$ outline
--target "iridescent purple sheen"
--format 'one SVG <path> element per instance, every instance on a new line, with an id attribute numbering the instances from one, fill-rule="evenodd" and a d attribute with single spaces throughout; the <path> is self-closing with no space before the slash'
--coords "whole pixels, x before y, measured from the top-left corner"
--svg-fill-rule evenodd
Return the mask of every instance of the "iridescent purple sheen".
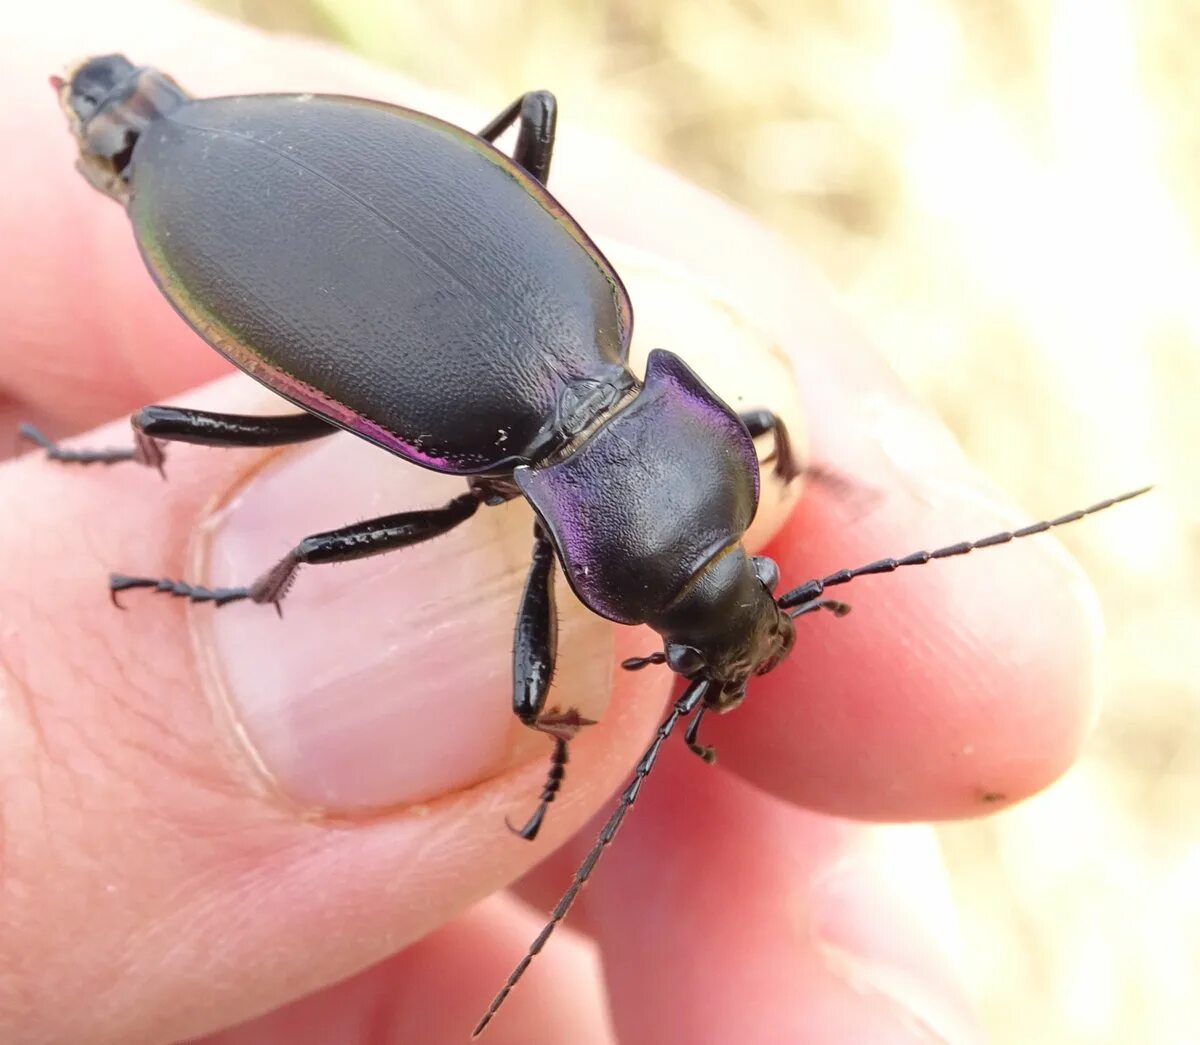
<path id="1" fill-rule="evenodd" d="M 751 438 L 735 414 L 674 354 L 659 349 L 650 355 L 644 389 L 631 405 L 607 422 L 568 458 L 547 468 L 517 468 L 515 479 L 552 534 L 574 592 L 596 613 L 625 624 L 643 623 L 670 603 L 708 560 L 737 542 L 754 517 L 758 495 L 758 464 Z"/>
<path id="2" fill-rule="evenodd" d="M 275 392 L 299 406 L 318 414 L 340 427 L 408 460 L 436 471 L 451 471 L 444 458 L 426 453 L 419 448 L 401 439 L 397 434 L 351 410 L 339 401 L 289 374 L 268 366 L 258 357 L 236 345 L 225 347 L 218 344 L 224 354 L 248 374 L 263 382 Z M 209 341 L 217 339 L 209 335 Z"/>

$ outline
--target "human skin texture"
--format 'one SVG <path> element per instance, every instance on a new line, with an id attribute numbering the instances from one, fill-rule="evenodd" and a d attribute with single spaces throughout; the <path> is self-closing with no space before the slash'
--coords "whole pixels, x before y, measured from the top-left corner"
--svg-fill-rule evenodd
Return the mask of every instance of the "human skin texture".
<path id="1" fill-rule="evenodd" d="M 484 511 L 448 536 L 379 561 L 303 571 L 280 620 L 263 606 L 197 607 L 134 591 L 120 613 L 108 604 L 108 571 L 245 583 L 307 533 L 383 513 L 442 503 L 462 487 L 341 434 L 319 445 L 266 454 L 170 446 L 165 484 L 149 468 L 67 469 L 32 453 L 0 466 L 0 926 L 0 1039 L 7 1041 L 461 1041 L 543 920 L 559 893 L 657 724 L 674 687 L 666 670 L 615 671 L 618 660 L 656 648 L 652 632 L 600 622 L 563 596 L 558 698 L 602 718 L 574 741 L 566 784 L 534 845 L 512 837 L 503 822 L 527 816 L 545 775 L 550 744 L 516 725 L 508 709 L 511 627 L 532 537 L 527 505 Z M 752 685 L 741 709 L 703 724 L 720 763 L 707 767 L 674 740 L 573 914 L 487 1032 L 491 1042 L 976 1041 L 977 1028 L 958 976 L 952 913 L 928 828 L 866 825 L 980 815 L 1038 791 L 1067 769 L 1092 720 L 1096 613 L 1080 573 L 1050 537 L 855 583 L 839 591 L 854 613 L 803 617 L 792 657 Z M 78 446 L 123 445 L 130 410 L 164 399 L 232 413 L 283 409 L 205 346 L 159 297 L 139 258 L 124 214 L 72 171 L 73 146 L 45 78 L 79 57 L 116 50 L 165 70 L 198 95 L 272 90 L 352 93 L 396 102 L 475 127 L 489 118 L 329 47 L 271 38 L 171 3 L 40 6 L 2 26 L 8 97 L 0 112 L 7 175 L 0 213 L 0 431 L 29 419 Z M 785 588 L 845 566 L 980 536 L 1031 520 L 975 474 L 938 425 L 911 401 L 789 248 L 730 207 L 612 145 L 573 134 L 565 106 L 550 188 L 591 234 L 690 273 L 761 333 L 764 357 L 787 357 L 799 388 L 760 387 L 804 415 L 812 461 L 848 482 L 810 482 L 795 510 L 777 496 L 764 516 Z M 753 365 L 740 358 L 697 366 L 718 389 Z M 677 308 L 677 342 L 659 344 L 687 356 L 697 317 Z"/>

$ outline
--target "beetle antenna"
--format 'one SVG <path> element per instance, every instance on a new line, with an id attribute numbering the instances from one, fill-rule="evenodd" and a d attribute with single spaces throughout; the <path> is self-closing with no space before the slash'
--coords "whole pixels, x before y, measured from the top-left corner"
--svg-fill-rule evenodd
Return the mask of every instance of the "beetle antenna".
<path id="1" fill-rule="evenodd" d="M 672 707 L 636 767 L 633 779 L 622 793 L 615 809 L 600 833 L 594 845 L 582 862 L 571 883 L 553 910 L 549 919 L 495 997 L 472 1032 L 473 1040 L 481 1034 L 558 925 L 565 917 L 578 894 L 593 872 L 605 848 L 611 843 L 627 813 L 636 800 L 643 782 L 653 768 L 662 745 L 682 718 L 691 713 L 702 701 L 710 685 L 709 680 L 693 681 Z"/>
<path id="2" fill-rule="evenodd" d="M 1100 502 L 1085 509 L 1075 511 L 1051 520 L 1038 522 L 1017 530 L 998 533 L 981 539 L 947 546 L 933 551 L 918 551 L 899 559 L 889 558 L 879 560 L 854 569 L 843 569 L 820 579 L 811 580 L 787 592 L 776 601 L 784 609 L 800 606 L 818 598 L 826 588 L 847 583 L 860 576 L 893 572 L 900 567 L 926 564 L 931 560 L 966 554 L 977 549 L 1004 544 L 1016 539 L 1043 533 L 1053 528 L 1073 522 L 1144 494 L 1154 487 L 1148 486 Z"/>

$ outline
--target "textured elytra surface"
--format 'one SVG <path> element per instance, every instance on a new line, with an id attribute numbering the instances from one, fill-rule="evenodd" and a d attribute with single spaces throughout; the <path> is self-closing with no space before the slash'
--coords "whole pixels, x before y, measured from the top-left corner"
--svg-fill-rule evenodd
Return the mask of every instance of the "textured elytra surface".
<path id="1" fill-rule="evenodd" d="M 575 223 L 522 170 L 472 136 L 437 120 L 377 103 L 313 96 L 255 96 L 194 101 L 149 127 L 134 149 L 131 216 L 146 261 L 171 301 L 201 334 L 245 370 L 281 394 L 415 462 L 456 474 L 485 471 L 524 458 L 571 382 L 621 372 L 631 326 L 628 304 L 617 276 Z"/>

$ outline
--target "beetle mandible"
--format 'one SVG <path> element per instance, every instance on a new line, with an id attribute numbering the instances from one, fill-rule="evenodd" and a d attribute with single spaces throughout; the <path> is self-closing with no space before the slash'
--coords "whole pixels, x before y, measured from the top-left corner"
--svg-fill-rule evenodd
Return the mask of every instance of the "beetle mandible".
<path id="1" fill-rule="evenodd" d="M 165 441 L 225 447 L 265 447 L 301 443 L 345 429 L 412 463 L 465 478 L 467 490 L 442 507 L 393 515 L 310 536 L 245 587 L 209 588 L 181 581 L 112 574 L 111 593 L 142 587 L 218 606 L 243 599 L 279 607 L 300 567 L 378 555 L 444 534 L 485 506 L 524 497 L 534 509 L 533 555 L 517 616 L 513 665 L 513 710 L 523 724 L 552 738 L 551 770 L 532 816 L 516 833 L 533 840 L 563 780 L 569 742 L 590 720 L 547 705 L 557 655 L 553 584 L 556 565 L 587 608 L 619 624 L 647 624 L 663 637 L 663 650 L 624 662 L 629 670 L 662 663 L 688 681 L 642 758 L 603 831 L 549 920 L 475 1029 L 480 1033 L 567 911 L 626 816 L 668 735 L 687 717 L 686 744 L 708 762 L 714 753 L 697 739 L 703 714 L 737 707 L 752 676 L 769 671 L 793 649 L 795 617 L 823 609 L 842 616 L 850 607 L 823 596 L 828 587 L 1043 532 L 1143 493 L 1142 489 L 1015 531 L 833 573 L 776 596 L 779 572 L 771 559 L 748 554 L 741 541 L 757 509 L 760 472 L 752 438 L 773 434 L 775 473 L 788 482 L 801 472 L 781 419 L 766 409 L 737 415 L 672 351 L 653 350 L 641 380 L 627 366 L 633 310 L 620 278 L 593 242 L 545 188 L 555 142 L 556 102 L 548 91 L 525 93 L 475 135 L 416 111 L 358 98 L 301 94 L 194 99 L 163 73 L 110 54 L 88 60 L 54 84 L 81 152 L 77 166 L 94 187 L 126 206 L 145 263 L 165 296 L 197 333 L 238 367 L 303 410 L 288 416 L 254 417 L 152 405 L 133 416 L 133 447 L 95 450 L 64 449 L 27 424 L 20 431 L 58 461 L 84 464 L 129 461 L 163 470 Z M 491 144 L 515 123 L 518 133 L 512 158 Z"/>

